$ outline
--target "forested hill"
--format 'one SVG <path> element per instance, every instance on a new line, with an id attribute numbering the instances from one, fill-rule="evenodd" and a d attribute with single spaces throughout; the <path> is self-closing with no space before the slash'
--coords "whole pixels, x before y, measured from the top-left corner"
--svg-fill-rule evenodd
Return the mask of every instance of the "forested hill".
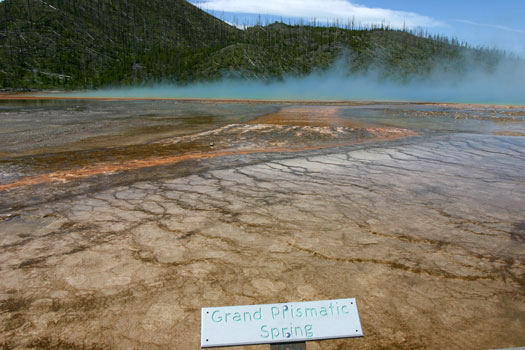
<path id="1" fill-rule="evenodd" d="M 293 25 L 278 23 L 241 30 L 231 26 L 183 0 L 4 0 L 0 5 L 0 89 L 88 88 L 110 85 L 134 84 L 143 82 L 166 81 L 182 83 L 216 79 L 226 76 L 263 79 L 280 78 L 288 74 L 305 74 L 330 67 L 337 58 L 344 56 L 348 72 L 365 71 L 371 67 L 380 67 L 381 74 L 403 79 L 415 74 L 426 74 L 439 64 L 440 69 L 461 71 L 474 61 L 489 68 L 501 58 L 501 54 L 492 51 L 472 49 L 444 38 L 434 38 L 383 28 L 351 28 Z"/>

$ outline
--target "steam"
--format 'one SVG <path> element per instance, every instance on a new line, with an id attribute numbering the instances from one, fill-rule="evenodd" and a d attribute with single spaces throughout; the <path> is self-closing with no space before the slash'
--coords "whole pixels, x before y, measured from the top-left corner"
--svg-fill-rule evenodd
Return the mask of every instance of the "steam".
<path id="1" fill-rule="evenodd" d="M 489 68 L 469 59 L 466 70 L 459 71 L 437 67 L 423 76 L 415 76 L 405 79 L 392 75 L 386 77 L 382 68 L 370 69 L 365 73 L 357 73 L 349 74 L 349 67 L 345 59 L 338 60 L 329 70 L 315 72 L 304 77 L 288 76 L 281 80 L 264 81 L 230 78 L 212 82 L 195 83 L 188 85 L 164 84 L 154 84 L 137 87 L 119 87 L 69 94 L 70 97 L 141 98 L 221 99 L 285 100 L 324 100 L 328 101 L 345 100 L 439 102 L 525 105 L 525 62 L 520 59 L 504 58 L 497 64 Z"/>

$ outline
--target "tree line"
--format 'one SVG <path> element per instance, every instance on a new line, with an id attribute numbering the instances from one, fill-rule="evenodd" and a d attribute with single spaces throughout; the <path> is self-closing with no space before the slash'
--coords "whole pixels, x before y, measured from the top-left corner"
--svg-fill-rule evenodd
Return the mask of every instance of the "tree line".
<path id="1" fill-rule="evenodd" d="M 229 25 L 183 0 L 47 0 L 4 0 L 0 5 L 0 87 L 28 89 L 64 88 L 69 89 L 168 81 L 182 84 L 231 76 L 244 78 L 277 79 L 289 74 L 305 74 L 330 67 L 336 59 L 346 54 L 346 64 L 349 74 L 380 66 L 385 75 L 404 77 L 427 72 L 437 64 L 460 70 L 467 64 L 466 55 L 477 60 L 488 69 L 503 57 L 503 53 L 494 50 L 471 48 L 455 39 L 429 34 L 422 31 L 398 30 L 385 26 L 362 26 L 351 20 L 344 24 L 338 21 L 331 23 L 307 22 L 260 24 L 242 30 Z"/>

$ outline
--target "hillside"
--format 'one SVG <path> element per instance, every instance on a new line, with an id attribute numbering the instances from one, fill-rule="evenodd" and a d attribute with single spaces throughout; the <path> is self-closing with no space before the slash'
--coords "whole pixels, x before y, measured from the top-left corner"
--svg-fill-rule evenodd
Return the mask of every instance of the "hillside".
<path id="1" fill-rule="evenodd" d="M 83 1 L 65 0 L 7 0 L 0 4 L 1 19 L 0 24 L 0 84 L 4 86 L 16 86 L 24 83 L 29 86 L 82 85 L 100 85 L 114 82 L 128 75 L 140 74 L 141 66 L 135 56 L 148 59 L 143 63 L 155 68 L 150 72 L 153 76 L 158 75 L 155 70 L 163 71 L 162 65 L 171 64 L 172 60 L 167 55 L 178 57 L 179 71 L 184 71 L 187 65 L 209 47 L 221 47 L 227 44 L 225 34 L 236 30 L 183 0 L 87 0 Z M 200 48 L 194 52 L 187 52 L 189 48 Z"/>
<path id="2" fill-rule="evenodd" d="M 75 88 L 159 81 L 172 81 L 183 83 L 201 80 L 211 80 L 226 76 L 267 79 L 280 78 L 287 74 L 305 74 L 331 66 L 337 58 L 344 57 L 349 73 L 379 67 L 382 74 L 405 78 L 415 74 L 425 74 L 437 65 L 447 70 L 460 70 L 468 68 L 467 56 L 490 68 L 501 56 L 497 53 L 481 50 L 474 50 L 442 38 L 427 38 L 409 33 L 382 28 L 368 29 L 346 29 L 335 27 L 293 26 L 280 23 L 240 30 L 212 16 L 183 0 L 6 0 L 0 4 L 0 88 L 14 89 Z"/>

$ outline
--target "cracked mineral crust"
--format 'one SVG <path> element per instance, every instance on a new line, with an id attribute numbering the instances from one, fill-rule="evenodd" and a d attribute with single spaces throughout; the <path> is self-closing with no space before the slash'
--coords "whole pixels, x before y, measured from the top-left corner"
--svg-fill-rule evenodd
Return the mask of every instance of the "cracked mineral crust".
<path id="1" fill-rule="evenodd" d="M 130 111 L 122 103 L 86 105 L 74 112 L 62 106 L 4 106 L 4 124 L 25 137 L 12 120 L 51 113 L 71 121 L 71 133 L 63 143 L 51 139 L 41 153 L 38 146 L 2 141 L 8 155 L 0 162 L 0 345 L 7 349 L 197 349 L 200 343 L 200 307 L 239 305 L 356 297 L 365 337 L 308 343 L 308 349 L 484 349 L 525 346 L 525 137 L 496 135 L 505 128 L 497 118 L 506 111 L 477 111 L 488 119 L 475 119 L 474 107 L 420 106 L 269 106 L 213 105 L 143 102 Z M 114 130 L 82 129 L 77 125 L 91 110 L 97 123 L 111 124 Z M 461 111 L 463 117 L 452 131 L 442 129 L 444 124 Z M 187 114 L 196 113 L 205 121 L 198 125 Z M 101 139 L 109 132 L 116 146 Z M 142 135 L 137 139 L 125 141 L 122 135 Z M 99 116 L 107 109 L 119 117 Z M 163 124 L 180 125 L 180 129 L 163 128 Z M 86 133 L 97 136 L 85 145 Z M 372 109 L 376 115 L 369 123 L 365 122 Z M 525 119 L 513 109 L 512 118 Z M 121 117 L 134 125 L 121 126 Z M 472 130 L 471 121 L 484 125 Z M 510 127 L 524 127 L 513 119 Z M 160 127 L 143 131 L 147 124 Z M 144 116 L 154 107 L 153 117 Z"/>

